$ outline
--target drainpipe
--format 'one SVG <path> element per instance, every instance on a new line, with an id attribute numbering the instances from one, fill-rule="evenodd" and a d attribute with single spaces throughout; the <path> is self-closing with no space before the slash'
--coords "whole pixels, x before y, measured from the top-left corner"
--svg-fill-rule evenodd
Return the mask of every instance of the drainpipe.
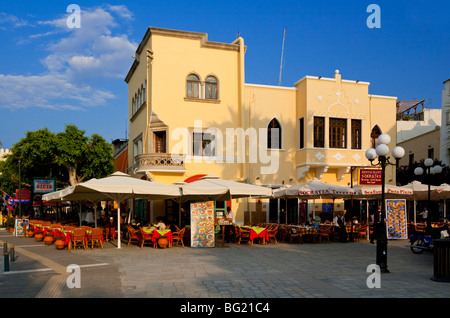
<path id="1" fill-rule="evenodd" d="M 245 132 L 248 128 L 248 120 L 249 120 L 244 101 L 244 96 L 245 74 L 245 49 L 244 40 L 241 36 L 231 43 L 234 44 L 239 44 L 239 75 L 238 73 L 239 79 L 239 99 L 238 104 L 239 102 L 240 118 L 240 124 Z M 242 165 L 241 176 L 244 180 L 249 178 L 249 170 L 248 149 L 246 149 L 245 156 L 244 160 L 245 160 L 244 164 Z"/>
<path id="2" fill-rule="evenodd" d="M 148 147 L 148 141 L 149 127 L 151 119 L 150 99 L 149 86 L 150 88 L 150 64 L 152 63 L 153 57 L 153 51 L 152 51 L 148 49 L 146 57 L 147 61 L 147 65 L 146 80 L 147 83 L 146 88 L 146 105 L 147 107 L 146 128 L 143 145 L 143 154 L 148 153 L 147 149 Z"/>

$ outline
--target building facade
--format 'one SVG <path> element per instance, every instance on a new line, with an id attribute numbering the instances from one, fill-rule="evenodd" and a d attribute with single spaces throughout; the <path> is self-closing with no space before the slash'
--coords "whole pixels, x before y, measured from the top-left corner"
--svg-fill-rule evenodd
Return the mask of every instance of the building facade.
<path id="1" fill-rule="evenodd" d="M 396 97 L 369 94 L 369 82 L 342 79 L 338 69 L 330 77 L 306 76 L 290 87 L 251 84 L 245 82 L 245 55 L 246 47 L 241 37 L 230 43 L 208 42 L 207 34 L 149 27 L 136 51 L 135 59 L 125 80 L 128 85 L 129 105 L 128 173 L 162 183 L 171 184 L 199 174 L 212 174 L 224 179 L 273 187 L 302 183 L 314 178 L 330 183 L 350 185 L 358 183 L 358 169 L 371 166 L 365 155 L 366 149 L 375 146 L 379 135 L 384 132 L 391 136 L 390 149 L 396 146 Z M 281 221 L 297 222 L 306 217 L 303 203 L 297 200 L 284 202 L 270 200 L 232 199 L 232 205 L 238 222 L 252 221 L 253 216 L 262 215 L 265 221 Z M 172 216 L 173 203 L 164 202 L 138 203 L 134 210 L 145 209 L 144 215 L 152 219 L 157 215 Z M 386 180 L 395 185 L 395 171 L 388 168 Z M 334 211 L 345 209 L 341 200 L 334 201 Z M 279 214 L 284 205 L 289 216 L 285 218 Z"/>
<path id="2" fill-rule="evenodd" d="M 450 78 L 443 83 L 444 87 L 442 91 L 442 121 L 440 141 L 440 159 L 445 165 L 450 166 Z"/>

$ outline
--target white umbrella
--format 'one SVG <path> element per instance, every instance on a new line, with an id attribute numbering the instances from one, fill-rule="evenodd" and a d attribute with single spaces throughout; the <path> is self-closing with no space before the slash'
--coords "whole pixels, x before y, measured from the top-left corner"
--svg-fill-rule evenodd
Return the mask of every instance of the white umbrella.
<path id="1" fill-rule="evenodd" d="M 230 193 L 229 189 L 223 186 L 212 184 L 203 180 L 199 180 L 194 182 L 178 182 L 174 184 L 181 190 L 182 196 L 176 200 L 181 201 L 187 201 L 191 200 L 206 201 L 226 201 L 230 199 Z"/>
<path id="2" fill-rule="evenodd" d="M 116 201 L 118 206 L 118 215 L 117 219 L 118 225 L 118 248 L 121 248 L 120 235 L 120 202 L 132 198 L 138 198 L 152 200 L 175 198 L 180 197 L 180 191 L 178 187 L 161 184 L 132 177 L 130 175 L 119 172 L 116 172 L 109 176 L 101 179 L 92 179 L 65 189 L 61 191 L 61 199 L 78 201 L 83 200 L 95 202 L 111 200 Z"/>
<path id="3" fill-rule="evenodd" d="M 353 197 L 360 198 L 381 198 L 382 190 L 382 185 L 358 185 L 353 187 L 357 194 Z M 414 193 L 412 189 L 407 187 L 402 187 L 391 185 L 386 184 L 384 193 L 386 198 L 396 198 L 401 197 L 405 198 L 412 197 Z"/>
<path id="4" fill-rule="evenodd" d="M 350 187 L 339 185 L 331 184 L 323 182 L 316 178 L 302 184 L 289 186 L 289 187 L 278 189 L 273 191 L 273 196 L 276 198 L 286 197 L 307 199 L 326 198 L 326 197 L 331 198 L 350 197 L 356 195 L 358 191 L 356 191 Z"/>
<path id="5" fill-rule="evenodd" d="M 401 187 L 403 188 L 407 188 L 412 190 L 415 200 L 427 200 L 428 198 L 428 185 L 422 183 L 418 181 L 414 181 L 405 185 Z M 430 197 L 431 199 L 435 199 L 435 198 L 439 199 L 439 187 L 437 186 L 430 185 Z M 442 186 L 440 190 L 443 190 Z"/>
<path id="6" fill-rule="evenodd" d="M 233 181 L 229 180 L 225 180 L 213 175 L 208 175 L 201 178 L 201 180 L 208 184 L 213 185 L 220 186 L 224 187 L 228 189 L 232 198 L 255 197 L 268 197 L 272 196 L 272 189 L 267 187 L 252 184 Z M 201 181 L 194 181 L 193 183 Z"/>

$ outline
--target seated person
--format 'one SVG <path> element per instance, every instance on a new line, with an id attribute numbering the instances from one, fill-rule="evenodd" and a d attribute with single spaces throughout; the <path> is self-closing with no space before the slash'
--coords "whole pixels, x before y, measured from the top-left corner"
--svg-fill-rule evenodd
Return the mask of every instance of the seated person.
<path id="1" fill-rule="evenodd" d="M 160 230 L 165 230 L 166 228 L 166 226 L 161 217 L 157 217 L 156 220 L 159 221 L 155 224 L 152 225 L 156 227 L 157 227 L 159 231 Z"/>
<path id="2" fill-rule="evenodd" d="M 319 231 L 319 225 L 320 224 L 316 223 L 315 219 L 311 219 L 311 223 L 310 226 L 316 228 L 317 232 Z"/>

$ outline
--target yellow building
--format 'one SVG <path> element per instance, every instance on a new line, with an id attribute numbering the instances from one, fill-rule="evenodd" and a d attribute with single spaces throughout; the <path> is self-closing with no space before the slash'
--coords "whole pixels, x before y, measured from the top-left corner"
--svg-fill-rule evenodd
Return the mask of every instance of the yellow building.
<path id="1" fill-rule="evenodd" d="M 331 77 L 305 76 L 291 87 L 285 87 L 250 84 L 245 82 L 245 39 L 239 38 L 231 43 L 208 42 L 207 34 L 156 28 L 150 27 L 136 51 L 135 60 L 126 78 L 129 95 L 129 132 L 128 169 L 130 174 L 167 184 L 171 184 L 199 174 L 212 174 L 224 179 L 276 187 L 302 183 L 314 178 L 337 184 L 356 184 L 358 180 L 358 168 L 371 166 L 365 155 L 365 150 L 373 146 L 379 133 L 388 133 L 391 137 L 390 149 L 396 145 L 396 98 L 369 94 L 369 82 L 343 80 L 337 69 Z M 300 209 L 297 200 L 286 202 L 263 200 L 242 199 L 231 202 L 237 213 L 236 221 L 280 221 L 278 212 L 282 206 L 288 206 L 288 222 L 298 222 Z M 177 221 L 175 202 L 138 202 L 134 209 L 151 220 L 158 215 L 164 215 L 171 221 Z M 395 174 L 388 167 L 386 181 L 395 184 Z M 335 202 L 334 211 L 343 210 L 343 200 Z"/>

